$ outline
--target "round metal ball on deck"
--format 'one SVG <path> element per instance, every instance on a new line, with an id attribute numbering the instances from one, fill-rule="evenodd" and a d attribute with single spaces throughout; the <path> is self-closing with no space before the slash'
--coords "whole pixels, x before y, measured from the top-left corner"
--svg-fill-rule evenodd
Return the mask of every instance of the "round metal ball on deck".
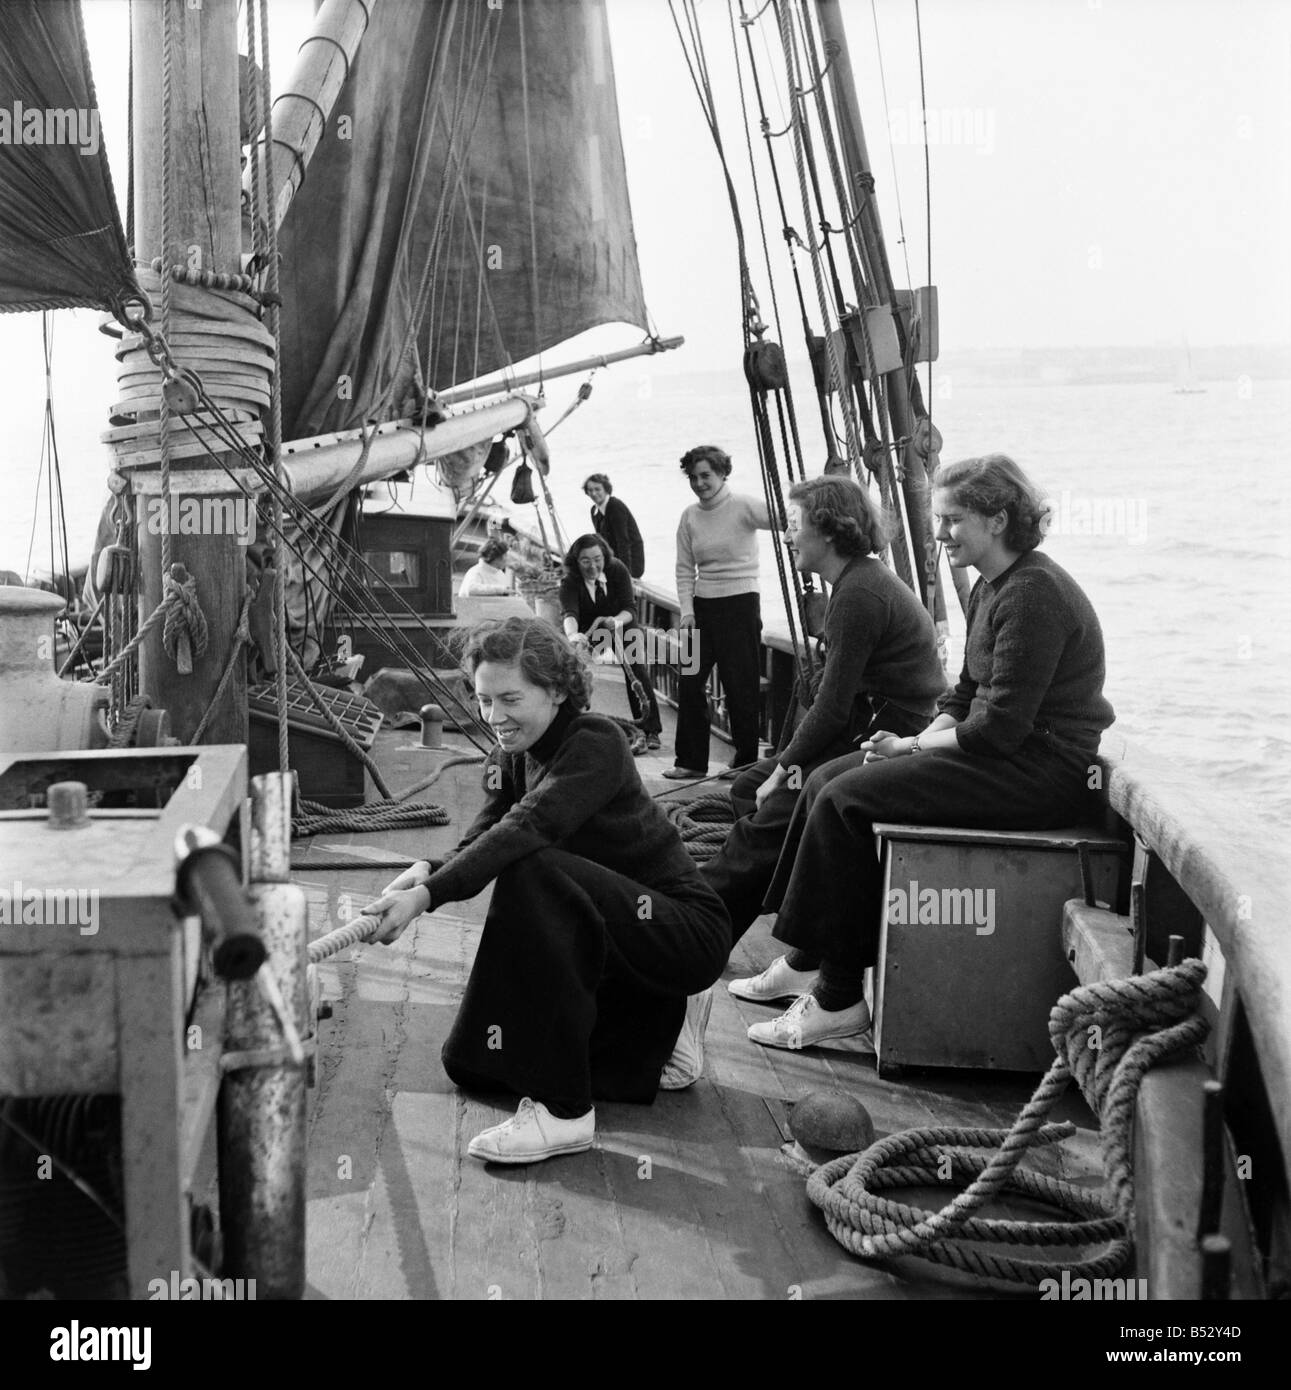
<path id="1" fill-rule="evenodd" d="M 789 1128 L 796 1142 L 783 1150 L 788 1160 L 801 1169 L 813 1168 L 841 1153 L 860 1153 L 875 1142 L 875 1131 L 872 1119 L 865 1107 L 854 1095 L 838 1089 L 826 1089 L 809 1093 L 794 1105 L 789 1121 Z"/>

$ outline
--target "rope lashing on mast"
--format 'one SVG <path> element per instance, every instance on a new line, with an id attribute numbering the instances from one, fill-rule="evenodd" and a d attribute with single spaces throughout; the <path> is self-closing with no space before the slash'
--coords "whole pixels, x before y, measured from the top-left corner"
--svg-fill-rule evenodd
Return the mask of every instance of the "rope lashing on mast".
<path id="1" fill-rule="evenodd" d="M 807 1180 L 807 1197 L 822 1210 L 832 1235 L 860 1258 L 880 1260 L 911 1256 L 1033 1290 L 1038 1281 L 1068 1272 L 1097 1277 L 1109 1276 L 1123 1265 L 1133 1245 L 1133 1113 L 1139 1087 L 1148 1069 L 1204 1041 L 1209 1026 L 1198 1012 L 1206 967 L 1199 959 L 1189 959 L 1146 975 L 1082 986 L 1060 998 L 1050 1015 L 1049 1032 L 1057 1057 L 1010 1129 L 912 1129 L 880 1141 L 861 1154 L 845 1155 L 816 1169 Z M 1018 1168 L 1029 1148 L 1071 1136 L 1075 1126 L 1044 1122 L 1073 1077 L 1100 1123 L 1103 1170 L 1110 1196 Z M 1076 1221 L 1027 1222 L 978 1219 L 975 1214 L 991 1199 L 1008 1192 L 1050 1203 L 1080 1218 Z M 877 1194 L 904 1186 L 944 1186 L 947 1165 L 952 1178 L 970 1185 L 936 1214 L 889 1200 Z M 1107 1245 L 1106 1252 L 1077 1261 L 1001 1256 L 975 1247 L 973 1242 L 1000 1242 L 1041 1247 Z M 997 1148 L 989 1158 L 962 1150 Z"/>

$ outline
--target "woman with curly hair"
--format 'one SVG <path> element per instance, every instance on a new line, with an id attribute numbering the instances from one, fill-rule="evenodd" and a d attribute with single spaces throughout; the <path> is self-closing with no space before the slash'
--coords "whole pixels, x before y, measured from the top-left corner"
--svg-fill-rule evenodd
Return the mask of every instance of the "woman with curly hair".
<path id="1" fill-rule="evenodd" d="M 738 941 L 761 911 L 800 790 L 808 776 L 820 765 L 854 752 L 859 741 L 878 728 L 909 735 L 925 729 L 946 683 L 937 653 L 933 622 L 912 591 L 876 556 L 887 544 L 887 521 L 869 491 L 847 477 L 825 476 L 799 482 L 789 490 L 786 541 L 798 572 L 817 575 L 831 587 L 823 624 L 823 666 L 808 693 L 796 688 L 796 707 L 781 733 L 779 752 L 736 777 L 731 794 L 737 819 L 719 853 L 700 869 L 722 898 L 732 919 L 734 941 Z M 732 981 L 728 987 L 736 996 L 764 1002 L 794 997 L 812 982 L 784 965 L 782 958 L 754 979 Z"/>
<path id="2" fill-rule="evenodd" d="M 687 996 L 706 990 L 720 973 L 728 954 L 729 922 L 719 899 L 701 880 L 675 829 L 643 788 L 621 728 L 608 718 L 588 712 L 591 673 L 566 639 L 544 620 L 513 618 L 472 628 L 464 656 L 482 712 L 499 741 L 485 765 L 485 805 L 449 858 L 437 867 L 419 860 L 363 911 L 382 916 L 381 941 L 393 942 L 419 914 L 471 898 L 493 883 L 492 898 L 461 1008 L 441 1054 L 446 1072 L 464 1090 L 506 1090 L 524 1096 L 514 1117 L 475 1136 L 467 1152 L 488 1162 L 527 1163 L 592 1147 L 595 1123 L 593 1098 L 650 1103 L 661 1085 L 677 1090 L 695 1080 L 703 1064 L 697 1038 L 686 1039 Z M 679 1076 L 676 1050 L 687 1054 L 691 1072 Z"/>
<path id="3" fill-rule="evenodd" d="M 644 546 L 640 530 L 630 509 L 618 498 L 613 496 L 613 485 L 607 474 L 594 472 L 584 481 L 583 490 L 592 502 L 590 513 L 594 531 L 609 544 L 612 554 L 625 565 L 631 578 L 640 579 L 644 572 Z"/>
<path id="4" fill-rule="evenodd" d="M 680 461 L 697 501 L 683 510 L 676 536 L 676 582 L 682 631 L 689 629 L 697 650 L 689 657 L 679 679 L 675 766 L 662 774 L 677 781 L 705 777 L 708 768 L 710 727 L 706 685 L 715 664 L 724 691 L 734 751 L 732 767 L 751 765 L 758 757 L 761 628 L 757 531 L 773 529 L 765 501 L 734 492 L 728 484 L 733 462 L 717 445 L 701 445 L 688 451 Z"/>
<path id="5" fill-rule="evenodd" d="M 886 729 L 872 733 L 859 754 L 825 765 L 809 778 L 797 802 L 767 898 L 768 910 L 779 910 L 773 934 L 791 948 L 784 963 L 801 975 L 819 971 L 784 1016 L 749 1028 L 749 1038 L 762 1045 L 793 1048 L 864 1032 L 871 1023 L 863 995 L 864 971 L 875 963 L 882 917 L 882 871 L 872 830 L 876 821 L 999 829 L 1048 829 L 1079 821 L 1088 813 L 1088 780 L 1102 733 L 1115 716 L 1103 693 L 1105 662 L 1101 625 L 1086 595 L 1065 570 L 1038 550 L 1048 512 L 1037 489 L 1012 459 L 996 454 L 939 466 L 932 479 L 936 533 L 952 566 L 979 571 L 968 605 L 965 657 L 958 683 L 938 701 L 939 714 L 926 731 L 909 737 Z"/>

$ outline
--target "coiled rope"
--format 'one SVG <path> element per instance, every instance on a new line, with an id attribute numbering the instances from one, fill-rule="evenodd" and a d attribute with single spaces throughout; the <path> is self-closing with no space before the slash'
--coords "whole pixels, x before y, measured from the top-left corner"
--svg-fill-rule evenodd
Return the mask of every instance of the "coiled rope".
<path id="1" fill-rule="evenodd" d="M 687 850 L 696 862 L 703 863 L 715 856 L 721 849 L 735 818 L 729 794 L 710 793 L 684 802 L 676 802 L 664 807 L 666 816 L 678 831 Z"/>
<path id="2" fill-rule="evenodd" d="M 1130 1252 L 1133 1206 L 1131 1130 L 1135 1098 L 1145 1072 L 1160 1061 L 1204 1040 L 1209 1026 L 1196 1012 L 1206 968 L 1199 959 L 1190 959 L 1144 976 L 1082 986 L 1060 998 L 1050 1015 L 1049 1032 L 1057 1057 L 1010 1130 L 936 1128 L 912 1130 L 883 1139 L 861 1154 L 846 1155 L 821 1166 L 807 1180 L 807 1197 L 823 1211 L 828 1229 L 849 1252 L 870 1260 L 912 1256 L 1029 1289 L 1064 1269 L 1103 1278 L 1121 1267 Z M 1073 1076 L 1100 1123 L 1103 1167 L 1110 1196 L 1018 1168 L 1028 1148 L 1070 1136 L 1075 1127 L 1043 1123 Z M 1074 1223 L 980 1220 L 973 1215 L 998 1194 L 1011 1192 L 1048 1202 L 1081 1218 Z M 1108 1243 L 1107 1249 L 1079 1262 L 1015 1258 L 975 1249 L 971 1241 L 1051 1246 Z M 951 1203 L 936 1213 L 886 1200 L 878 1191 L 908 1185 L 944 1186 L 949 1179 L 972 1181 Z M 990 1158 L 962 1151 L 999 1146 Z"/>

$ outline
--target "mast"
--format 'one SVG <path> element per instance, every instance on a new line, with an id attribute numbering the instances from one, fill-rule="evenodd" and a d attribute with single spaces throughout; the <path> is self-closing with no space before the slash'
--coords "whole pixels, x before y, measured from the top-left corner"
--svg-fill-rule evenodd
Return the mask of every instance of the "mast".
<path id="1" fill-rule="evenodd" d="M 933 542 L 924 463 L 913 444 L 915 413 L 923 413 L 916 377 L 913 392 L 907 381 L 909 346 L 897 304 L 896 293 L 874 193 L 874 181 L 867 150 L 839 0 L 816 0 L 816 10 L 829 61 L 830 88 L 848 177 L 859 213 L 858 225 L 868 265 L 878 282 L 873 286 L 879 302 L 887 306 L 894 319 L 903 365 L 883 376 L 889 413 L 896 441 L 901 441 L 902 488 L 915 550 L 922 549 L 922 599 L 930 611 L 935 611 L 937 583 L 936 547 Z"/>
<path id="2" fill-rule="evenodd" d="M 241 268 L 239 89 L 236 0 L 206 0 L 198 7 L 179 0 L 137 0 L 134 8 L 137 260 L 147 267 L 156 256 L 204 271 L 238 273 Z M 200 518 L 242 516 L 246 497 L 220 468 L 206 466 L 207 456 L 189 449 L 171 471 L 171 490 L 180 506 L 162 497 L 158 472 L 138 468 L 128 474 L 137 506 L 142 617 L 151 613 L 163 599 L 162 531 L 169 529 L 170 558 L 196 580 L 198 601 L 207 622 L 208 643 L 203 653 L 191 652 L 191 674 L 182 674 L 183 642 L 177 662 L 165 649 L 161 623 L 147 636 L 140 651 L 140 685 L 156 705 L 168 710 L 174 735 L 189 742 L 212 701 L 230 658 L 246 589 L 246 537 L 227 525 L 202 527 Z M 205 742 L 246 743 L 248 730 L 245 672 L 239 649 L 227 687 L 206 725 Z M 163 5 L 170 4 L 171 149 L 163 149 L 162 93 L 167 61 Z M 171 160 L 171 245 L 163 246 L 165 207 L 163 179 L 167 157 Z M 139 411 L 140 437 L 157 446 L 156 409 Z M 185 509 L 200 519 L 195 535 L 170 525 Z M 179 415 L 171 415 L 177 454 L 191 437 Z M 154 301 L 153 329 L 162 330 L 160 297 Z M 183 286 L 188 301 L 213 292 Z M 182 366 L 186 350 L 176 347 L 174 355 Z"/>

